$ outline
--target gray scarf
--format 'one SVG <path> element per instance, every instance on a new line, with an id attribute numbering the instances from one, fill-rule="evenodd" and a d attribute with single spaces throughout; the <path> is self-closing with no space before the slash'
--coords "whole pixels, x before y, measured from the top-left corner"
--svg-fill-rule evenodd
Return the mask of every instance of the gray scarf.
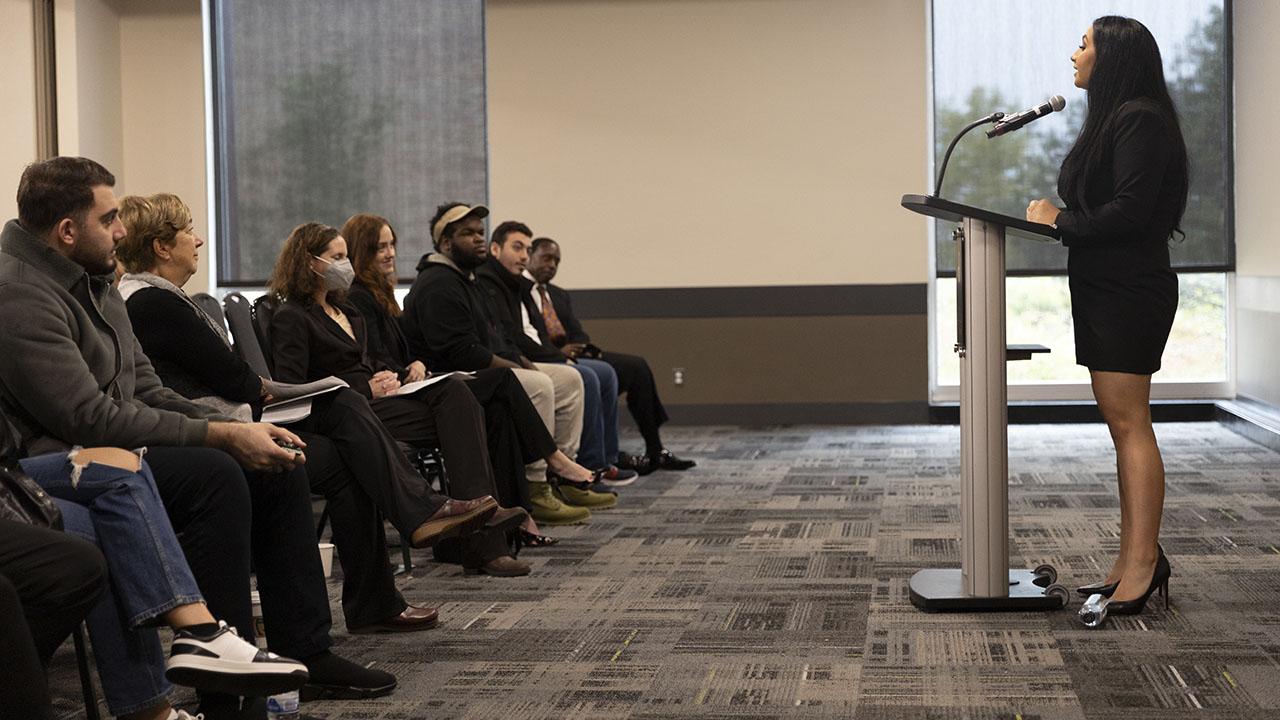
<path id="1" fill-rule="evenodd" d="M 164 278 L 149 272 L 127 273 L 120 278 L 118 289 L 126 303 L 132 294 L 147 287 L 154 287 L 166 290 L 175 294 L 191 307 L 196 313 L 222 340 L 228 348 L 232 347 L 230 338 L 225 327 L 212 318 L 184 292 L 181 288 Z"/>

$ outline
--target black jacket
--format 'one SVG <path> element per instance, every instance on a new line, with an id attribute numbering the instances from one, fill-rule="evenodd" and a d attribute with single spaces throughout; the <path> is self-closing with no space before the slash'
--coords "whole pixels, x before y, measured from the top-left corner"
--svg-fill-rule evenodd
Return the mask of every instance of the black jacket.
<path id="1" fill-rule="evenodd" d="M 388 368 L 371 361 L 365 350 L 366 333 L 364 320 L 351 304 L 341 303 L 335 305 L 347 316 L 355 335 L 354 340 L 316 303 L 283 302 L 271 318 L 271 339 L 275 380 L 291 383 L 305 383 L 333 375 L 347 382 L 353 389 L 368 398 L 373 397 L 369 382 L 375 372 Z"/>
<path id="2" fill-rule="evenodd" d="M 548 295 L 566 334 L 564 343 L 590 343 L 590 338 L 574 314 L 569 294 L 566 290 L 556 285 L 548 283 L 546 286 Z"/>
<path id="3" fill-rule="evenodd" d="M 423 257 L 417 266 L 418 274 L 405 301 L 401 327 L 409 344 L 411 356 L 422 360 L 433 373 L 459 370 L 472 371 L 490 367 L 494 354 L 517 364 L 520 360 L 520 352 L 494 324 L 488 302 L 474 280 L 450 263 L 443 255 L 432 254 Z"/>
<path id="4" fill-rule="evenodd" d="M 1123 103 L 1109 123 L 1106 141 L 1112 144 L 1105 160 L 1086 180 L 1085 207 L 1076 206 L 1066 186 L 1066 178 L 1060 177 L 1058 191 L 1068 205 L 1058 216 L 1056 223 L 1064 244 L 1073 249 L 1124 243 L 1142 244 L 1167 249 L 1167 242 L 1174 228 L 1182 185 L 1185 181 L 1173 152 L 1176 128 L 1168 123 L 1151 101 L 1140 99 Z"/>
<path id="5" fill-rule="evenodd" d="M 492 256 L 476 271 L 477 283 L 484 290 L 500 329 L 525 357 L 535 362 L 564 363 L 568 358 L 548 340 L 546 331 L 541 322 L 541 317 L 529 294 L 533 283 L 523 277 L 511 273 Z M 523 331 L 522 305 L 528 313 L 542 341 L 537 343 Z"/>
<path id="6" fill-rule="evenodd" d="M 366 351 L 371 361 L 395 372 L 403 381 L 408 366 L 412 361 L 409 346 L 397 318 L 391 315 L 378 301 L 370 290 L 357 280 L 352 286 L 347 298 L 348 302 L 355 307 L 364 321 L 366 332 Z"/>
<path id="7" fill-rule="evenodd" d="M 125 303 L 135 335 L 164 385 L 191 399 L 214 396 L 257 406 L 261 404 L 261 379 L 196 313 L 196 309 L 169 290 L 157 287 L 146 287 L 133 293 Z"/>

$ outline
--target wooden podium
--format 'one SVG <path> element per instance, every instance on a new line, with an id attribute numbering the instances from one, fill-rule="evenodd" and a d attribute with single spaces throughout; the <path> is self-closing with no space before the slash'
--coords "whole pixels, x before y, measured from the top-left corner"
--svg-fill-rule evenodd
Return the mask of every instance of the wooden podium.
<path id="1" fill-rule="evenodd" d="M 1070 596 L 1066 588 L 1056 583 L 1056 569 L 1046 564 L 1032 570 L 1009 568 L 1008 532 L 1007 361 L 1028 359 L 1035 353 L 1048 352 L 1048 348 L 1034 345 L 1007 346 L 1005 318 L 1005 241 L 1008 236 L 1040 241 L 1057 241 L 1055 228 L 932 196 L 904 194 L 901 204 L 911 211 L 958 224 L 956 261 L 958 326 L 956 350 L 960 357 L 961 489 L 961 569 L 921 569 L 910 580 L 910 597 L 914 605 L 926 611 L 958 611 L 1058 609 L 1066 606 Z"/>

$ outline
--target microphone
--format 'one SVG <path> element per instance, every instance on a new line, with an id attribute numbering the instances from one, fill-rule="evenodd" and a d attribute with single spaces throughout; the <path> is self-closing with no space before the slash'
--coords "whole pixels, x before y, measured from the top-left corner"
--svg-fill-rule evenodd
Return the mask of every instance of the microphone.
<path id="1" fill-rule="evenodd" d="M 1039 105 L 1004 119 L 996 124 L 993 129 L 987 132 L 987 138 L 993 138 L 1014 131 L 1039 118 L 1050 113 L 1062 110 L 1066 104 L 1064 98 L 1058 94 Z"/>

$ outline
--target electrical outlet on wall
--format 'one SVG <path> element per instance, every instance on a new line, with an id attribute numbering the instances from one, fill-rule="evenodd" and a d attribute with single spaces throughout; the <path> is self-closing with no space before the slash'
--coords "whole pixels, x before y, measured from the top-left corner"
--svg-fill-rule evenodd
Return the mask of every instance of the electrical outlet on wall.
<path id="1" fill-rule="evenodd" d="M 677 386 L 682 386 L 685 381 L 685 369 L 681 367 L 673 368 L 673 383 Z"/>

